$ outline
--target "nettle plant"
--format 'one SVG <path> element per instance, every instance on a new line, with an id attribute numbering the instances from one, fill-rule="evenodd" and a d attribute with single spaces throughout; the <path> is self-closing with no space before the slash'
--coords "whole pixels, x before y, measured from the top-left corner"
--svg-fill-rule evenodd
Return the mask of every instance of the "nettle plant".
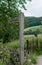
<path id="1" fill-rule="evenodd" d="M 10 54 L 8 49 L 6 48 L 4 48 L 3 51 L 3 63 L 7 64 L 9 62 L 10 58 Z"/>
<path id="2" fill-rule="evenodd" d="M 4 64 L 5 65 L 9 62 L 10 58 L 10 53 L 8 49 L 6 49 L 8 48 L 1 45 L 0 48 L 0 61 L 2 64 L 3 65 Z"/>

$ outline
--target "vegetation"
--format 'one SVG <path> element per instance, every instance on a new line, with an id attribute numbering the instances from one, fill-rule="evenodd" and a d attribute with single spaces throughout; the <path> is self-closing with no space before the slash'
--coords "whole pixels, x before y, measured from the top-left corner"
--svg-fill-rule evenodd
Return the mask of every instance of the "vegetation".
<path id="1" fill-rule="evenodd" d="M 16 27 L 15 24 L 10 24 L 9 20 L 10 18 L 14 18 L 19 16 L 20 11 L 22 7 L 23 9 L 27 9 L 25 8 L 26 0 L 15 0 L 15 1 L 14 0 L 0 0 L 0 39 L 2 39 L 4 44 L 5 42 L 8 42 L 14 38 L 16 39 L 18 37 L 18 33 L 15 33 L 15 32 L 19 32 L 19 29 L 18 29 L 18 23 L 16 24 Z M 16 38 L 14 37 L 17 36 Z M 15 29 L 15 27 L 17 28 Z M 14 34 L 13 34 L 14 33 Z"/>
<path id="2" fill-rule="evenodd" d="M 38 63 L 37 62 L 37 55 L 36 54 L 32 54 L 30 55 L 31 59 L 31 62 L 34 64 Z"/>
<path id="3" fill-rule="evenodd" d="M 15 40 L 13 41 L 8 43 L 8 45 L 6 42 L 5 46 L 9 47 L 7 48 L 11 50 L 12 49 L 18 49 L 20 45 L 19 42 L 19 40 Z"/>
<path id="4" fill-rule="evenodd" d="M 20 48 L 20 45 L 19 40 L 15 40 L 10 42 L 9 42 L 5 44 L 2 44 L 0 41 L 0 47 L 1 51 L 4 51 L 5 56 L 4 59 L 5 57 L 5 62 L 8 62 L 10 59 L 10 50 L 14 50 L 13 49 L 15 50 Z M 38 50 L 36 50 L 37 43 L 36 40 L 37 38 L 33 35 L 26 35 L 28 36 L 24 36 L 24 40 L 25 44 L 24 45 L 24 49 L 27 50 L 27 46 L 26 41 L 27 39 L 29 41 L 29 45 L 30 43 L 34 45 L 35 51 L 34 53 L 30 55 L 30 57 L 33 64 L 34 62 L 34 64 L 38 61 L 36 59 L 38 54 L 39 56 L 42 52 Z M 40 43 L 41 45 L 42 43 L 42 36 L 40 34 L 38 39 Z M 16 62 L 16 60 L 15 59 L 14 60 L 12 56 L 12 59 Z M 4 48 L 2 50 L 2 45 Z M 27 65 L 27 60 L 26 63 Z M 14 57 L 16 58 L 18 57 Z M 1 58 L 0 60 L 1 62 Z M 42 48 L 41 47 L 41 49 L 42 49 Z M 6 52 L 6 50 L 7 50 L 7 51 Z M 1 55 L 0 54 L 0 56 L 1 56 Z M 5 65 L 5 64 L 4 63 L 4 65 Z"/>
<path id="5" fill-rule="evenodd" d="M 25 17 L 24 27 L 26 28 L 34 26 L 42 25 L 42 17 Z"/>
<path id="6" fill-rule="evenodd" d="M 26 40 L 30 41 L 28 42 L 35 45 L 36 48 L 37 44 L 37 37 L 36 37 L 33 35 L 25 35 L 24 38 L 24 42 L 25 42 L 24 46 L 25 50 L 27 47 Z M 16 40 L 9 42 L 3 45 L 6 46 L 9 50 L 13 49 L 17 49 L 21 47 L 20 46 L 19 40 Z M 42 35 L 38 35 L 38 39 L 40 44 L 41 44 L 41 48 L 42 46 Z M 1 46 L 4 44 L 0 43 L 0 49 L 1 47 Z"/>
<path id="7" fill-rule="evenodd" d="M 20 62 L 20 61 L 19 55 L 18 55 L 17 51 L 20 48 L 20 43 L 19 43 L 19 23 L 12 23 L 12 24 L 10 24 L 9 19 L 13 18 L 18 17 L 21 9 L 21 8 L 25 9 L 26 11 L 25 4 L 26 4 L 26 0 L 16 0 L 14 1 L 14 0 L 0 0 L 0 65 L 8 65 L 9 62 L 11 61 L 14 64 L 15 61 L 15 65 L 17 65 L 17 63 L 16 62 L 18 62 L 18 57 Z M 30 45 L 30 50 L 28 49 L 31 52 L 30 50 L 32 49 L 32 52 L 35 51 L 35 53 L 39 55 L 39 54 L 42 54 L 41 50 L 42 50 L 42 35 L 41 36 L 39 35 L 38 37 L 37 34 L 39 34 L 40 33 L 41 34 L 42 33 L 42 17 L 39 18 L 36 18 L 36 17 L 25 17 L 25 29 L 24 29 L 24 34 L 26 34 L 26 36 L 24 35 L 24 50 L 27 50 L 27 44 L 26 44 L 27 43 L 26 40 L 28 40 L 29 41 L 29 45 Z M 36 63 L 36 58 L 37 58 L 35 54 L 34 55 L 32 54 L 30 56 L 32 63 L 34 63 L 35 64 Z M 30 36 L 30 35 L 27 34 L 35 34 L 36 36 L 33 36 L 33 35 Z M 28 62 L 26 60 L 25 65 L 27 65 Z M 38 46 L 38 48 L 37 48 L 38 43 L 40 44 L 40 47 Z M 31 1 L 31 0 L 28 0 L 28 1 Z M 37 40 L 39 40 L 39 42 Z M 32 26 L 34 26 L 32 27 Z M 28 28 L 28 27 L 30 27 Z M 32 49 L 32 48 L 34 48 Z M 38 48 L 40 48 L 38 49 Z M 33 50 L 33 49 L 35 49 Z M 13 52 L 11 53 L 11 52 Z M 38 26 L 39 25 L 39 26 Z M 5 44 L 4 44 L 5 43 Z M 33 45 L 33 46 L 32 46 Z M 39 52 L 40 51 L 40 52 Z M 19 65 L 19 64 L 18 65 Z"/>
<path id="8" fill-rule="evenodd" d="M 26 35 L 30 35 L 35 34 L 33 35 L 37 34 L 40 34 L 41 33 L 42 35 L 42 25 L 38 25 L 40 26 L 35 26 L 27 28 L 24 29 L 24 34 Z"/>

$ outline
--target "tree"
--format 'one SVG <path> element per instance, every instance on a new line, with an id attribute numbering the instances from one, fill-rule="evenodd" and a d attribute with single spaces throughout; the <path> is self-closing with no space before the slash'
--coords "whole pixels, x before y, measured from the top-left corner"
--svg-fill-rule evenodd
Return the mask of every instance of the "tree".
<path id="1" fill-rule="evenodd" d="M 9 38 L 9 36 L 13 36 L 12 32 L 13 33 L 13 29 L 15 27 L 11 28 L 11 25 L 8 23 L 8 20 L 9 18 L 14 18 L 14 17 L 17 17 L 19 15 L 19 12 L 20 12 L 19 8 L 24 8 L 24 9 L 27 9 L 25 8 L 26 0 L 0 0 L 0 30 L 1 32 L 0 32 L 0 35 L 1 35 L 0 37 L 4 39 L 6 39 Z M 10 33 L 12 34 L 10 35 Z M 8 37 L 6 38 L 6 37 Z M 14 25 L 13 26 L 14 26 Z M 12 30 L 12 31 L 11 30 Z M 10 37 L 11 38 L 11 37 Z"/>
<path id="2" fill-rule="evenodd" d="M 14 17 L 18 16 L 19 8 L 21 8 L 21 7 L 25 9 L 27 8 L 25 8 L 26 0 L 0 0 L 0 13 L 1 21 L 4 20 L 6 20 L 6 18 L 13 17 Z M 2 18 L 3 18 L 3 19 L 2 20 Z"/>
<path id="3" fill-rule="evenodd" d="M 24 5 L 26 2 L 26 0 L 0 0 L 0 22 L 2 23 L 1 28 L 3 29 L 1 29 L 3 32 L 3 42 L 5 43 L 7 41 L 7 37 L 9 40 L 10 33 L 10 31 L 12 35 L 14 28 L 13 30 L 14 27 L 10 24 L 8 23 L 8 19 L 11 18 L 17 17 L 19 14 L 19 8 L 17 7 L 21 7 L 25 9 L 25 5 Z M 11 26 L 12 26 L 12 27 L 11 28 Z"/>

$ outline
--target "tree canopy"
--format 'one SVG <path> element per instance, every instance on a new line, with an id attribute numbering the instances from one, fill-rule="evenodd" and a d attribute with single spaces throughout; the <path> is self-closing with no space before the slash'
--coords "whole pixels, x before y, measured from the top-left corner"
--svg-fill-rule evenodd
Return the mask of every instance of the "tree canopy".
<path id="1" fill-rule="evenodd" d="M 1 22 L 4 18 L 5 21 L 7 19 L 5 18 L 14 17 L 18 16 L 19 8 L 22 8 L 27 9 L 25 8 L 26 0 L 0 0 L 0 12 Z"/>

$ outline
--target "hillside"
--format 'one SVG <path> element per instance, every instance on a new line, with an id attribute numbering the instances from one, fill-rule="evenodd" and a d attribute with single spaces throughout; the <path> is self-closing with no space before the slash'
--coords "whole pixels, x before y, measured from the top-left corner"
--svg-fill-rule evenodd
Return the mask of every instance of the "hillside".
<path id="1" fill-rule="evenodd" d="M 27 28 L 29 27 L 41 25 L 42 19 L 42 17 L 25 17 L 24 27 Z"/>
<path id="2" fill-rule="evenodd" d="M 38 25 L 40 26 L 35 26 L 24 29 L 24 33 L 25 35 L 30 34 L 37 34 L 42 33 L 42 25 Z"/>

